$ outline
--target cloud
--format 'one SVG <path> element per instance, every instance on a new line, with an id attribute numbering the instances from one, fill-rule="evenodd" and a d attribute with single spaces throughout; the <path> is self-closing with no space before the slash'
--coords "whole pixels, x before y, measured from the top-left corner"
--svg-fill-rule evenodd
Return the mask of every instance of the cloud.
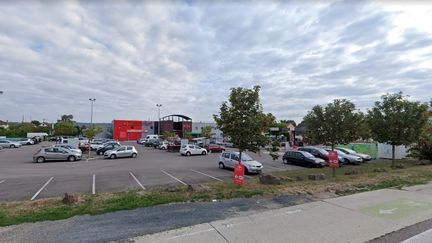
<path id="1" fill-rule="evenodd" d="M 156 103 L 162 103 L 161 115 L 182 113 L 198 121 L 210 121 L 222 102 L 228 98 L 230 88 L 238 86 L 251 87 L 258 84 L 262 86 L 261 100 L 266 111 L 274 114 L 278 119 L 295 119 L 298 123 L 310 108 L 317 104 L 326 104 L 336 98 L 346 98 L 355 102 L 360 109 L 366 109 L 384 93 L 403 91 L 415 100 L 429 101 L 432 88 L 432 42 L 429 24 L 432 20 L 432 5 L 413 5 L 408 8 L 396 4 L 388 5 L 383 2 L 355 1 L 338 1 L 319 3 L 283 2 L 208 2 L 204 1 L 166 2 L 96 2 L 80 1 L 51 3 L 18 1 L 0 4 L 0 88 L 4 93 L 0 98 L 2 104 L 0 120 L 21 120 L 22 116 L 54 121 L 63 114 L 73 114 L 78 121 L 88 121 L 90 117 L 89 97 L 96 98 L 94 121 L 109 122 L 113 119 L 157 119 Z"/>

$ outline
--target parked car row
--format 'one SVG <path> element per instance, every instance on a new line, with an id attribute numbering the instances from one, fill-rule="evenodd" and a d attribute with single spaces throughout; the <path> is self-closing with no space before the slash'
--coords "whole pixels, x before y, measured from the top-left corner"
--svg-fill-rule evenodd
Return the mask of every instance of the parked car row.
<path id="1" fill-rule="evenodd" d="M 302 166 L 311 167 L 321 167 L 328 166 L 329 162 L 329 150 L 321 148 L 310 146 L 306 146 L 296 149 L 290 150 L 285 153 L 282 158 L 283 163 L 287 164 L 290 163 Z M 370 156 L 365 154 L 359 153 L 353 150 L 345 148 L 338 147 L 333 150 L 336 151 L 338 155 L 338 160 L 340 165 L 355 164 L 357 165 L 371 160 Z"/>

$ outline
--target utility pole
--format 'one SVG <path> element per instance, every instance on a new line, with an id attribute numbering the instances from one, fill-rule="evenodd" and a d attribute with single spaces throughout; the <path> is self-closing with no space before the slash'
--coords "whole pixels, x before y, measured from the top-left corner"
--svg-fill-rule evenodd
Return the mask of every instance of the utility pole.
<path id="1" fill-rule="evenodd" d="M 95 98 L 89 98 L 89 100 L 91 103 L 91 128 L 93 125 L 93 105 L 96 100 Z"/>
<path id="2" fill-rule="evenodd" d="M 161 131 L 160 125 L 161 127 L 160 114 L 160 107 L 162 107 L 162 104 L 156 104 L 156 105 L 158 108 L 158 133 L 156 134 L 160 135 L 160 129 Z"/>

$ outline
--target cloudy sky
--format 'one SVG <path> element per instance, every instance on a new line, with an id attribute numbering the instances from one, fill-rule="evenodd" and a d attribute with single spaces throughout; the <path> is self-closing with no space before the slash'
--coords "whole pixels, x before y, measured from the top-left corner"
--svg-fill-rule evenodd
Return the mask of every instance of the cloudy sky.
<path id="1" fill-rule="evenodd" d="M 90 98 L 96 98 L 94 118 L 95 122 L 109 122 L 113 119 L 157 119 L 156 103 L 162 103 L 161 115 L 177 113 L 188 115 L 196 121 L 210 121 L 222 102 L 226 100 L 232 87 L 251 87 L 258 84 L 262 87 L 261 98 L 265 111 L 273 113 L 278 119 L 295 119 L 298 123 L 314 104 L 326 104 L 336 98 L 348 98 L 364 111 L 384 93 L 402 91 L 413 99 L 425 102 L 432 98 L 432 5 L 426 2 L 400 1 L 375 2 L 369 1 L 308 1 L 303 4 L 299 1 L 272 2 L 263 0 L 254 2 L 210 1 L 117 2 L 87 1 L 49 2 L 13 1 L 0 3 L 0 90 L 5 92 L 0 97 L 0 119 L 17 121 L 33 119 L 53 121 L 63 114 L 73 114 L 78 121 L 90 121 Z"/>

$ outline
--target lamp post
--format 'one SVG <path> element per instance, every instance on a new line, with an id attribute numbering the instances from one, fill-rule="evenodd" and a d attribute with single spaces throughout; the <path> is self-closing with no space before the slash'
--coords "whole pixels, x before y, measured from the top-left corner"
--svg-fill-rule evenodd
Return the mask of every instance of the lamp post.
<path id="1" fill-rule="evenodd" d="M 160 107 L 162 107 L 162 104 L 156 104 L 156 105 L 158 108 L 158 135 L 160 135 L 160 129 L 161 131 L 160 126 L 161 126 L 160 119 Z"/>
<path id="2" fill-rule="evenodd" d="M 89 98 L 89 100 L 91 103 L 91 126 L 93 126 L 93 105 L 96 100 L 95 98 Z"/>

